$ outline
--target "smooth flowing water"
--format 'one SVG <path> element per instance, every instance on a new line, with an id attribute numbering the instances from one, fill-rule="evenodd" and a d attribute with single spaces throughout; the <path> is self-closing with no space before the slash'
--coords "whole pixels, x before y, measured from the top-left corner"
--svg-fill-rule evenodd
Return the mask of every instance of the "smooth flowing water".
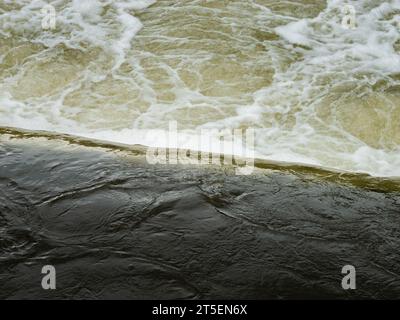
<path id="1" fill-rule="evenodd" d="M 207 167 L 194 165 L 148 165 L 142 150 L 113 149 L 106 145 L 99 148 L 85 147 L 83 141 L 37 136 L 18 138 L 12 133 L 2 133 L 0 139 L 0 299 L 311 299 L 398 299 L 400 291 L 400 236 L 400 183 L 393 187 L 385 183 L 360 187 L 328 180 L 294 170 L 262 170 L 250 176 L 238 176 L 232 168 Z M 57 271 L 57 290 L 43 290 L 41 284 L 43 265 L 53 265 Z M 343 290 L 341 269 L 348 264 L 355 266 L 357 273 L 357 290 Z"/>
<path id="2" fill-rule="evenodd" d="M 177 121 L 180 132 L 179 147 L 195 148 L 196 135 L 201 128 L 231 129 L 256 128 L 255 150 L 258 158 L 296 162 L 354 172 L 363 172 L 378 176 L 400 176 L 400 0 L 385 1 L 369 0 L 346 1 L 332 0 L 273 1 L 269 0 L 206 0 L 161 1 L 143 0 L 107 1 L 103 0 L 65 1 L 0 0 L 0 126 L 66 133 L 121 143 L 164 146 L 165 136 L 151 134 L 149 129 L 167 129 L 170 121 Z M 56 10 L 56 29 L 44 30 L 42 26 L 43 14 L 40 10 L 49 2 Z M 353 5 L 356 13 L 354 28 L 345 28 L 342 23 L 346 13 L 345 4 Z"/>

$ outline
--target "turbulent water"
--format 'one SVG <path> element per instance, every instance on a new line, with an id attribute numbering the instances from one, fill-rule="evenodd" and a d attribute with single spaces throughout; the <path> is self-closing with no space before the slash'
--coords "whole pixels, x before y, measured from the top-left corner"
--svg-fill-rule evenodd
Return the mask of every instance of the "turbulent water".
<path id="1" fill-rule="evenodd" d="M 196 135 L 201 128 L 234 129 L 257 128 L 255 150 L 258 157 L 273 160 L 298 162 L 356 172 L 365 172 L 377 176 L 400 176 L 400 1 L 359 0 L 355 1 L 329 0 L 274 1 L 268 0 L 184 0 L 180 1 L 158 0 L 84 0 L 64 1 L 0 0 L 0 126 L 67 133 L 128 144 L 165 145 L 165 136 L 151 134 L 150 129 L 167 129 L 170 121 L 175 120 L 181 132 L 179 146 L 195 147 Z M 49 2 L 56 10 L 56 29 L 43 31 L 41 9 Z M 346 4 L 354 5 L 356 14 L 355 27 L 348 29 L 342 25 Z"/>

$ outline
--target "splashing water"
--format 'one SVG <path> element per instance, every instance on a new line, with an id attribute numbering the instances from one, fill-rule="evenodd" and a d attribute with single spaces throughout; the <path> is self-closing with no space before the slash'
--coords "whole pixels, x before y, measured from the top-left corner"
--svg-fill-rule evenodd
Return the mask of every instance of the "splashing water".
<path id="1" fill-rule="evenodd" d="M 400 176 L 400 0 L 385 1 L 367 0 L 348 1 L 336 0 L 323 1 L 311 0 L 278 2 L 267 0 L 110 1 L 98 0 L 79 1 L 1 0 L 0 8 L 0 125 L 67 133 L 122 143 L 161 146 L 166 144 L 165 136 L 150 134 L 151 129 L 167 129 L 170 121 L 178 121 L 180 134 L 178 146 L 190 148 L 196 145 L 196 133 L 203 128 L 227 129 L 252 128 L 257 130 L 255 150 L 258 157 L 272 160 L 300 162 L 356 172 L 365 172 L 378 176 Z M 57 24 L 55 30 L 43 30 L 41 8 L 49 2 L 56 10 Z M 342 21 L 346 4 L 355 8 L 355 28 L 343 28 Z"/>

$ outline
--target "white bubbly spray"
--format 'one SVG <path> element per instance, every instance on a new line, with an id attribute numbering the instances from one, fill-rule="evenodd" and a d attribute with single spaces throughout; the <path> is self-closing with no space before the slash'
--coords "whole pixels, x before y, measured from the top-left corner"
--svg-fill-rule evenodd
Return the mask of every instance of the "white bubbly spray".
<path id="1" fill-rule="evenodd" d="M 329 0 L 321 12 L 306 17 L 288 13 L 292 8 L 307 7 L 302 1 L 284 3 L 289 9 L 284 13 L 263 5 L 263 1 L 231 1 L 222 7 L 220 0 L 201 1 L 105 0 L 53 0 L 3 0 L 0 4 L 0 40 L 4 44 L 0 50 L 0 125 L 73 134 L 116 142 L 161 147 L 166 145 L 168 123 L 172 120 L 178 121 L 180 132 L 176 146 L 187 149 L 197 148 L 199 129 L 255 129 L 255 157 L 281 161 L 298 162 L 349 171 L 369 173 L 376 176 L 400 176 L 399 122 L 400 116 L 400 95 L 374 91 L 373 87 L 383 82 L 386 88 L 399 88 L 400 58 L 400 1 L 359 0 L 355 1 Z M 56 9 L 57 27 L 53 30 L 43 30 L 40 9 L 49 4 Z M 344 28 L 342 23 L 345 5 L 354 6 L 355 17 L 354 28 Z M 262 66 L 268 66 L 274 71 L 269 74 L 259 72 Z M 137 15 L 148 8 L 149 13 L 141 22 Z M 154 135 L 150 129 L 163 129 L 162 133 Z M 357 124 L 359 130 L 352 130 L 352 120 Z M 213 144 L 218 143 L 219 137 L 215 135 Z M 374 106 L 380 100 L 388 102 Z"/>

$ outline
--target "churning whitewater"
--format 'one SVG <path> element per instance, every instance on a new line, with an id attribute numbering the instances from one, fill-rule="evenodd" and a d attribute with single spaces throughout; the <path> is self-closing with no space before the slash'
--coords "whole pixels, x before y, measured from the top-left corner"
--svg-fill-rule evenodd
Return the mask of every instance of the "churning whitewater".
<path id="1" fill-rule="evenodd" d="M 168 130 L 171 121 L 177 121 L 179 133 L 177 147 L 196 148 L 199 129 L 231 130 L 236 129 L 256 129 L 254 150 L 257 157 L 271 160 L 297 162 L 355 172 L 363 172 L 378 176 L 400 176 L 400 0 L 385 1 L 369 0 L 346 1 L 338 0 L 277 1 L 265 0 L 185 0 L 181 1 L 125 0 L 46 1 L 38 0 L 0 0 L 0 126 L 66 133 L 121 143 L 154 146 L 167 146 L 167 135 L 154 134 L 155 130 Z M 56 24 L 54 29 L 43 30 L 43 7 L 49 4 L 55 8 Z M 344 27 L 343 22 L 349 13 L 349 4 L 353 10 L 353 27 Z M 219 134 L 212 137 L 216 142 L 220 139 Z"/>

